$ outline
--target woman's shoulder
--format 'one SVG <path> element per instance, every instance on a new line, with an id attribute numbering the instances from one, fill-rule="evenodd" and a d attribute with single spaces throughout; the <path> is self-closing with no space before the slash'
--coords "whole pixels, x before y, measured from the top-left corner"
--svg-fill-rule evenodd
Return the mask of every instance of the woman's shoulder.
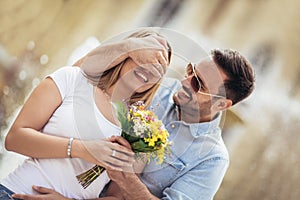
<path id="1" fill-rule="evenodd" d="M 78 77 L 79 76 L 83 76 L 83 72 L 82 72 L 81 68 L 72 66 L 64 66 L 59 68 L 52 73 L 47 76 L 49 76 L 55 79 L 70 80 L 71 80 Z"/>
<path id="2" fill-rule="evenodd" d="M 79 72 L 83 71 L 81 70 L 82 69 L 76 66 L 63 66 L 59 68 L 54 71 L 53 73 L 57 73 L 71 75 L 79 74 Z"/>
<path id="3" fill-rule="evenodd" d="M 70 95 L 73 93 L 72 92 L 76 86 L 84 81 L 84 83 L 87 82 L 84 76 L 82 70 L 78 67 L 68 66 L 65 66 L 61 67 L 52 73 L 47 76 L 48 77 L 50 77 L 56 84 L 59 89 L 60 93 L 61 93 L 62 97 L 65 97 L 66 95 Z"/>

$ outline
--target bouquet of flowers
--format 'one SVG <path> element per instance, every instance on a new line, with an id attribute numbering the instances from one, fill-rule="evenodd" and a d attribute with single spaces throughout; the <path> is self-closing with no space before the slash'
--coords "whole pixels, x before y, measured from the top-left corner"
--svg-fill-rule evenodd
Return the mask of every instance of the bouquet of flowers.
<path id="1" fill-rule="evenodd" d="M 138 158 L 142 152 L 147 154 L 148 161 L 152 158 L 156 159 L 156 163 L 160 164 L 164 161 L 164 157 L 166 153 L 169 148 L 170 143 L 168 140 L 169 134 L 165 128 L 161 120 L 159 120 L 152 110 L 145 109 L 145 105 L 140 101 L 139 101 L 126 108 L 121 102 L 116 104 L 117 116 L 121 124 L 122 131 L 121 136 L 127 140 L 130 144 L 132 149 L 136 154 Z M 87 188 L 104 170 L 103 166 L 95 165 L 93 168 L 84 173 L 77 176 L 79 183 L 85 188 Z"/>

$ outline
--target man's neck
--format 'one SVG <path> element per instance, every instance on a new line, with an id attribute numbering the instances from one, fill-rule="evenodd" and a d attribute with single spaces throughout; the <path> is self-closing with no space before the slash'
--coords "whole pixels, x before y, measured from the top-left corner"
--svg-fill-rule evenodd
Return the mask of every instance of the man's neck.
<path id="1" fill-rule="evenodd" d="M 197 116 L 189 114 L 191 113 L 186 113 L 182 112 L 181 108 L 178 106 L 176 106 L 179 120 L 182 121 L 186 122 L 187 123 L 202 123 L 209 122 L 215 119 L 219 116 L 219 112 L 217 113 L 213 116 L 210 115 L 202 116 L 200 114 Z"/>

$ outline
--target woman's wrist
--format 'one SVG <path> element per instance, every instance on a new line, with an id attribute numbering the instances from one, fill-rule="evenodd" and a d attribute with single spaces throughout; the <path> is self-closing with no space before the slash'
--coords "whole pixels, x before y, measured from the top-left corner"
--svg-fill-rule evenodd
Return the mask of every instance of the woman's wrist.
<path id="1" fill-rule="evenodd" d="M 71 152 L 70 153 L 72 158 L 83 158 L 84 156 L 83 157 L 84 147 L 82 141 L 78 139 L 74 139 L 72 143 L 71 150 Z"/>

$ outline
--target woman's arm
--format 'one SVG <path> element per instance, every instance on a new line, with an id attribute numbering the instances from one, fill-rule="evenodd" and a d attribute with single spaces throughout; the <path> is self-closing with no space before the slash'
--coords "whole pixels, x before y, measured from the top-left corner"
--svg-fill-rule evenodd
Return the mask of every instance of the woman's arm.
<path id="1" fill-rule="evenodd" d="M 16 152 L 30 157 L 39 158 L 64 158 L 68 157 L 67 153 L 67 149 L 69 138 L 67 138 L 45 134 L 40 131 L 48 121 L 56 109 L 60 106 L 62 102 L 59 90 L 54 82 L 51 78 L 45 78 L 34 90 L 24 105 L 9 131 L 5 141 L 5 146 L 7 150 Z M 100 139 L 98 140 L 84 141 L 75 139 L 72 144 L 71 157 L 81 158 L 89 162 L 100 165 L 104 167 L 110 167 L 116 169 L 130 166 L 134 159 L 134 153 L 126 148 L 116 143 L 114 143 L 109 140 Z M 91 151 L 96 152 L 102 152 L 96 158 L 90 153 Z M 118 152 L 115 156 L 111 156 L 114 149 Z"/>
<path id="2" fill-rule="evenodd" d="M 16 152 L 27 156 L 39 158 L 62 158 L 67 156 L 66 151 L 68 142 L 68 138 L 56 137 L 41 133 L 40 131 L 48 121 L 51 116 L 55 110 L 59 107 L 62 102 L 60 94 L 58 89 L 54 82 L 51 78 L 46 78 L 34 90 L 24 105 L 9 131 L 5 141 L 5 146 L 7 150 Z"/>

